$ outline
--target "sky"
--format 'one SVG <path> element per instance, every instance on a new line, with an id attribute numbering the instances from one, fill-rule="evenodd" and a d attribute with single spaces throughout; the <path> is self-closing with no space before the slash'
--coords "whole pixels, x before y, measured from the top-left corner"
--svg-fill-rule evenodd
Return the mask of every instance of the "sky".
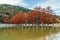
<path id="1" fill-rule="evenodd" d="M 41 6 L 43 8 L 47 7 L 48 6 L 49 6 L 53 9 L 57 16 L 58 14 L 60 17 L 60 0 L 0 0 L 0 4 L 8 4 L 21 6 L 27 8 L 32 9 L 37 6 Z"/>

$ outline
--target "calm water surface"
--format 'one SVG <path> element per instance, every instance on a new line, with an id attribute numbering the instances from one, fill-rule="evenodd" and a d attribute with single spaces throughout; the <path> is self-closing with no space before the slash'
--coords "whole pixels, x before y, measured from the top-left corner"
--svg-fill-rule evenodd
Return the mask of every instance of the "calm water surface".
<path id="1" fill-rule="evenodd" d="M 39 28 L 32 27 L 34 28 L 0 28 L 0 40 L 60 40 L 60 28 L 55 28 L 53 29 L 52 27 L 48 28 L 43 27 L 45 28 L 40 27 L 42 28 L 39 27 Z"/>

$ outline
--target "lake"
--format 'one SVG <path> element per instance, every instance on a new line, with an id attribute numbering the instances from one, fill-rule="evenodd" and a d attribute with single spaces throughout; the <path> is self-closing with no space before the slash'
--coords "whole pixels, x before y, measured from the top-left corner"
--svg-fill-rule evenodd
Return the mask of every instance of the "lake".
<path id="1" fill-rule="evenodd" d="M 54 27 L 56 28 L 50 27 L 41 27 L 35 28 L 37 27 L 32 27 L 28 28 L 27 26 L 27 28 L 23 27 L 25 28 L 22 28 L 18 27 L 20 28 L 16 27 L 18 28 L 12 27 L 14 28 L 8 27 L 10 28 L 0 28 L 0 40 L 60 40 L 60 27 Z"/>

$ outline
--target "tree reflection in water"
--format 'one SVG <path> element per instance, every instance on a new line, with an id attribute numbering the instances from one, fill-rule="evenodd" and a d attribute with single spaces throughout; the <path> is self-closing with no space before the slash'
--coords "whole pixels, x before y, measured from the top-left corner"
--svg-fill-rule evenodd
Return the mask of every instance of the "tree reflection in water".
<path id="1" fill-rule="evenodd" d="M 42 37 L 38 40 L 60 40 L 60 33 L 56 33 L 58 34 L 51 34 L 44 37 Z"/>

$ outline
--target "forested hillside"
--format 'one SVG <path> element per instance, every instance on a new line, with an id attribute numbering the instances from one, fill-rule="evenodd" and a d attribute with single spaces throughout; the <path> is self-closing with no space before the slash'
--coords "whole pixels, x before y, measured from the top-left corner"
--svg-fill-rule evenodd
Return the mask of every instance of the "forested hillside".
<path id="1" fill-rule="evenodd" d="M 0 4 L 0 14 L 4 14 L 7 13 L 5 14 L 9 13 L 11 15 L 15 15 L 16 13 L 23 12 L 27 12 L 32 11 L 28 9 L 23 7 L 13 5 L 5 4 Z"/>
<path id="2" fill-rule="evenodd" d="M 0 4 L 0 24 L 2 21 L 4 15 L 4 17 L 7 16 L 11 17 L 17 14 L 18 13 L 25 13 L 30 11 L 32 10 L 22 7 L 13 5 L 5 4 Z"/>
<path id="3" fill-rule="evenodd" d="M 49 23 L 56 22 L 55 20 L 60 18 L 59 16 L 55 15 L 55 12 L 50 8 L 52 7 L 47 6 L 49 7 L 43 8 L 39 7 L 33 8 L 36 10 L 32 10 L 22 7 L 13 5 L 5 4 L 0 4 L 0 23 L 25 23 L 27 19 L 27 23 L 33 23 L 31 22 L 36 23 Z M 48 21 L 49 21 L 50 22 L 48 22 Z"/>

